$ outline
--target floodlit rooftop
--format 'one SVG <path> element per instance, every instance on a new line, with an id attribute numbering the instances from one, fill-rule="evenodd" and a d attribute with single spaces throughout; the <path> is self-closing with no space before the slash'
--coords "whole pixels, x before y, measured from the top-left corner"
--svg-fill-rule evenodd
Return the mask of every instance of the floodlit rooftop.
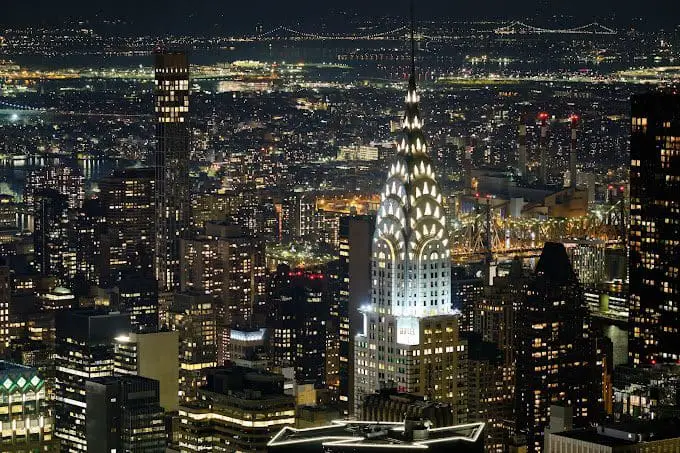
<path id="1" fill-rule="evenodd" d="M 476 423 L 436 428 L 415 429 L 415 435 L 407 435 L 404 422 L 342 421 L 334 421 L 331 425 L 315 428 L 299 429 L 288 427 L 283 428 L 269 443 L 269 447 L 277 447 L 297 445 L 301 446 L 315 444 L 322 446 L 332 446 L 352 448 L 359 447 L 380 447 L 427 450 L 434 444 L 456 441 L 475 443 L 484 429 L 484 423 Z"/>

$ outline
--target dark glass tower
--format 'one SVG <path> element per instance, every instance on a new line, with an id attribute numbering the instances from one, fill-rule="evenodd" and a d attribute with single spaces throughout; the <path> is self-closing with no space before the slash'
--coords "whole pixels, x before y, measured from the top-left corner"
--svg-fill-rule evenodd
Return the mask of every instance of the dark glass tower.
<path id="1" fill-rule="evenodd" d="M 543 433 L 549 422 L 551 405 L 572 406 L 575 427 L 584 427 L 597 418 L 601 387 L 596 366 L 594 341 L 591 336 L 590 321 L 582 290 L 563 245 L 558 243 L 546 243 L 533 276 L 528 284 L 525 300 L 517 313 L 516 336 L 516 418 L 518 431 L 527 434 L 528 452 L 541 452 L 543 445 Z"/>
<path id="2" fill-rule="evenodd" d="M 295 378 L 298 383 L 313 382 L 320 387 L 325 386 L 327 328 L 330 315 L 330 297 L 327 280 L 324 274 L 302 269 L 292 269 L 285 265 L 280 265 L 272 279 L 271 300 L 272 353 L 275 365 L 282 368 L 289 366 L 295 368 Z"/>
<path id="3" fill-rule="evenodd" d="M 56 377 L 54 391 L 55 435 L 60 441 L 60 452 L 88 451 L 86 431 L 86 380 L 113 375 L 114 365 L 114 338 L 128 334 L 130 330 L 130 323 L 128 315 L 95 311 L 80 311 L 62 310 L 55 317 L 55 357 Z"/>
<path id="4" fill-rule="evenodd" d="M 139 376 L 110 377 L 95 378 L 86 382 L 86 409 L 87 413 L 86 426 L 88 452 L 97 453 L 108 453 L 116 451 L 128 452 L 165 453 L 166 440 L 164 412 L 159 403 L 159 381 Z"/>
<path id="5" fill-rule="evenodd" d="M 189 67 L 187 54 L 178 52 L 172 53 L 159 53 L 155 55 L 155 105 L 157 146 L 155 156 L 156 179 L 155 183 L 156 197 L 156 275 L 161 291 L 171 291 L 179 287 L 179 240 L 187 229 L 190 216 L 189 181 L 189 126 L 188 121 L 189 99 Z"/>
<path id="6" fill-rule="evenodd" d="M 680 253 L 680 160 L 680 94 L 650 93 L 632 97 L 631 157 L 630 176 L 630 225 L 629 248 L 630 308 L 629 357 L 633 365 L 642 365 L 663 362 L 678 362 L 680 358 Z"/>

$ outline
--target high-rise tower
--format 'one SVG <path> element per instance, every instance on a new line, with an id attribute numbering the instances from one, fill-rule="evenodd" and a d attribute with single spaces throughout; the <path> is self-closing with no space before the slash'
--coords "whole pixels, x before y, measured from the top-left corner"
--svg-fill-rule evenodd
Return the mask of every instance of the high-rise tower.
<path id="1" fill-rule="evenodd" d="M 600 416 L 601 375 L 596 364 L 595 341 L 592 336 L 589 314 L 585 302 L 582 288 L 570 263 L 563 244 L 547 242 L 544 247 L 533 276 L 528 283 L 525 297 L 516 313 L 515 355 L 516 359 L 515 415 L 518 431 L 527 434 L 528 452 L 541 452 L 543 447 L 543 434 L 549 423 L 551 406 L 560 404 L 573 408 L 574 427 L 586 427 Z"/>
<path id="2" fill-rule="evenodd" d="M 680 359 L 680 315 L 677 310 L 680 303 L 680 244 L 678 240 L 680 232 L 680 94 L 650 93 L 632 97 L 631 159 L 630 172 L 630 226 L 629 241 L 630 309 L 629 356 L 632 363 L 637 366 L 666 362 L 677 363 Z"/>
<path id="3" fill-rule="evenodd" d="M 156 252 L 155 261 L 156 275 L 161 291 L 170 291 L 179 287 L 179 240 L 186 230 L 190 216 L 189 181 L 189 127 L 188 122 L 189 100 L 189 68 L 187 54 L 179 52 L 157 53 L 155 57 L 155 105 L 157 146 L 155 156 L 156 179 L 155 183 L 156 199 Z"/>
<path id="4" fill-rule="evenodd" d="M 442 195 L 428 154 L 416 85 L 415 64 L 412 65 L 402 126 L 402 135 L 397 144 L 397 155 L 389 169 L 386 183 L 382 192 L 372 245 L 372 294 L 370 302 L 361 308 L 363 315 L 363 330 L 355 339 L 355 406 L 359 407 L 364 395 L 372 393 L 386 383 L 395 384 L 399 390 L 427 395 L 433 399 L 457 399 L 457 319 L 451 307 L 450 255 L 448 234 L 442 202 Z M 427 340 L 440 343 L 429 345 Z M 415 46 L 412 32 L 412 51 Z M 441 336 L 434 340 L 430 335 Z"/>

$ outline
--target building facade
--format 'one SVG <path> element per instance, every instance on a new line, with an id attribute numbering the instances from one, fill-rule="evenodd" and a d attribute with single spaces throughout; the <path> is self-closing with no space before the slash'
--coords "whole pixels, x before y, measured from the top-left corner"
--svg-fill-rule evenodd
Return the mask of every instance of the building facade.
<path id="1" fill-rule="evenodd" d="M 156 277 L 161 291 L 170 291 L 179 288 L 179 240 L 187 231 L 190 215 L 189 176 L 189 84 L 189 66 L 187 54 L 179 52 L 157 53 L 155 57 L 155 105 L 157 145 L 154 164 L 155 168 L 155 187 L 156 229 L 155 260 Z"/>
<path id="2" fill-rule="evenodd" d="M 629 275 L 630 303 L 629 357 L 633 364 L 646 365 L 664 362 L 677 362 L 680 358 L 680 351 L 677 346 L 680 336 L 680 315 L 678 311 L 680 299 L 680 243 L 677 239 L 680 232 L 680 144 L 680 94 L 651 93 L 632 97 L 630 189 Z"/>
<path id="3" fill-rule="evenodd" d="M 527 435 L 529 452 L 541 452 L 543 447 L 543 433 L 549 422 L 551 405 L 570 405 L 574 414 L 574 427 L 586 427 L 600 415 L 602 396 L 602 378 L 601 365 L 598 369 L 595 344 L 591 331 L 589 315 L 581 287 L 563 245 L 558 243 L 546 243 L 533 275 L 528 284 L 525 297 L 517 314 L 516 329 L 516 361 L 515 414 L 518 431 Z"/>
<path id="4" fill-rule="evenodd" d="M 86 430 L 86 382 L 90 379 L 114 375 L 114 340 L 117 336 L 128 334 L 130 329 L 129 317 L 123 314 L 94 311 L 79 311 L 65 310 L 57 313 L 56 318 L 55 362 L 56 374 L 54 391 L 55 409 L 55 434 L 59 441 L 61 452 L 82 452 L 88 449 Z"/>
<path id="5" fill-rule="evenodd" d="M 2 429 L 0 433 L 1 448 L 3 452 L 53 452 L 54 419 L 49 410 L 44 378 L 40 375 L 36 369 L 8 362 L 0 361 L 0 410 L 2 414 Z"/>
<path id="6" fill-rule="evenodd" d="M 86 409 L 87 413 L 86 426 L 88 445 L 87 451 L 94 453 L 129 452 L 164 453 L 166 448 L 166 437 L 164 411 L 159 402 L 159 381 L 138 376 L 125 376 L 115 377 L 111 376 L 92 379 L 86 382 Z"/>
<path id="7" fill-rule="evenodd" d="M 381 193 L 381 202 L 376 221 L 372 247 L 372 296 L 361 308 L 363 315 L 363 327 L 355 340 L 354 406 L 358 409 L 366 395 L 372 394 L 387 382 L 394 382 L 399 391 L 432 396 L 458 405 L 456 357 L 457 320 L 451 305 L 451 286 L 449 241 L 441 194 L 427 150 L 426 141 L 422 130 L 423 120 L 419 110 L 419 96 L 416 89 L 415 74 L 411 73 L 402 127 L 402 136 L 397 145 L 397 156 L 388 171 L 387 181 Z M 448 384 L 442 388 L 430 384 L 430 377 L 445 380 Z M 447 375 L 431 373 L 440 367 Z M 433 335 L 431 345 L 422 335 Z"/>
<path id="8" fill-rule="evenodd" d="M 295 406 L 294 397 L 284 394 L 284 380 L 283 376 L 261 371 L 238 367 L 212 369 L 208 375 L 206 386 L 199 391 L 200 396 L 198 400 L 180 407 L 179 450 L 186 453 L 203 452 L 238 452 L 257 453 L 266 451 L 268 442 L 283 427 L 295 424 Z"/>

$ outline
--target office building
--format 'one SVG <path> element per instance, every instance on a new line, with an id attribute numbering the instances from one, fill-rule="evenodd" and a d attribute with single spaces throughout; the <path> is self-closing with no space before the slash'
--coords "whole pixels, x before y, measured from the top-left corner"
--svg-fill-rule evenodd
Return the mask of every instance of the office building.
<path id="1" fill-rule="evenodd" d="M 680 421 L 676 419 L 665 420 L 608 424 L 582 430 L 571 430 L 546 434 L 545 453 L 557 453 L 569 451 L 578 451 L 584 453 L 660 453 L 680 450 Z"/>
<path id="2" fill-rule="evenodd" d="M 180 402 L 194 400 L 197 396 L 198 387 L 205 382 L 207 369 L 217 366 L 217 335 L 215 311 L 215 299 L 211 296 L 198 293 L 175 293 L 168 313 L 171 329 L 179 332 L 179 350 L 180 354 L 179 387 Z"/>
<path id="3" fill-rule="evenodd" d="M 194 239 L 181 240 L 181 291 L 193 291 L 213 296 L 215 300 L 215 310 L 218 329 L 218 363 L 222 364 L 229 360 L 229 341 L 231 328 L 256 327 L 261 324 L 264 318 L 264 304 L 266 291 L 264 242 L 239 226 L 216 222 L 205 222 L 205 234 Z"/>
<path id="4" fill-rule="evenodd" d="M 157 143 L 154 162 L 155 172 L 155 203 L 156 213 L 155 264 L 156 276 L 161 291 L 170 291 L 179 288 L 179 240 L 187 231 L 190 215 L 189 176 L 189 96 L 190 92 L 188 59 L 185 53 L 176 52 L 172 53 L 156 53 L 155 58 L 155 106 Z"/>
<path id="5" fill-rule="evenodd" d="M 355 365 L 354 400 L 355 410 L 359 408 L 365 396 L 373 393 L 388 382 L 395 382 L 399 391 L 429 396 L 433 399 L 448 402 L 459 408 L 464 419 L 465 408 L 460 400 L 458 356 L 458 318 L 451 307 L 451 268 L 448 233 L 443 206 L 443 199 L 427 149 L 425 137 L 422 130 L 423 118 L 419 110 L 419 97 L 416 87 L 415 65 L 413 65 L 409 81 L 402 127 L 402 138 L 397 141 L 397 156 L 388 169 L 387 180 L 381 193 L 380 207 L 377 215 L 372 247 L 372 296 L 361 308 L 363 316 L 362 330 L 355 338 Z"/>
<path id="6" fill-rule="evenodd" d="M 86 413 L 87 452 L 96 453 L 127 452 L 164 453 L 166 448 L 166 438 L 164 412 L 159 403 L 159 386 L 158 381 L 138 376 L 111 376 L 91 379 L 86 382 Z"/>
<path id="7" fill-rule="evenodd" d="M 154 223 L 149 221 L 155 217 L 154 197 L 155 193 L 155 173 L 153 168 L 135 168 L 116 170 L 113 175 L 103 178 L 99 182 L 100 193 L 99 197 L 106 217 L 107 230 L 109 283 L 116 284 L 121 278 L 123 272 L 133 272 L 148 276 L 153 276 L 154 242 L 155 238 Z"/>
<path id="8" fill-rule="evenodd" d="M 573 411 L 575 428 L 588 426 L 601 415 L 602 369 L 598 369 L 595 344 L 591 332 L 589 315 L 581 287 L 563 245 L 558 243 L 546 243 L 536 267 L 534 276 L 529 281 L 525 297 L 516 316 L 516 363 L 515 414 L 518 431 L 527 435 L 529 452 L 541 452 L 543 447 L 543 433 L 548 424 L 551 405 L 557 404 L 570 405 Z"/>
<path id="9" fill-rule="evenodd" d="M 677 206 L 680 202 L 680 161 L 677 156 L 680 151 L 680 94 L 650 93 L 632 97 L 630 189 L 629 273 L 630 305 L 629 356 L 632 364 L 641 365 L 680 361 L 680 315 L 677 310 L 680 303 L 680 244 L 677 240 L 680 222 L 680 213 Z"/>
<path id="10" fill-rule="evenodd" d="M 644 366 L 622 365 L 616 367 L 612 377 L 613 393 L 613 406 L 612 411 L 616 419 L 626 419 L 649 420 L 664 418 L 680 417 L 680 405 L 678 405 L 678 390 L 680 386 L 680 370 L 676 364 L 662 364 L 654 366 Z"/>
<path id="11" fill-rule="evenodd" d="M 150 275 L 146 276 L 129 275 L 123 277 L 119 282 L 112 295 L 112 305 L 121 312 L 130 314 L 132 330 L 139 333 L 146 332 L 154 332 L 158 330 L 159 324 L 158 290 L 156 281 Z"/>
<path id="12" fill-rule="evenodd" d="M 127 335 L 122 335 L 115 338 L 114 349 L 115 354 L 114 363 L 114 374 L 119 375 L 131 375 L 140 376 L 158 381 L 159 385 L 159 403 L 167 413 L 178 410 L 179 374 L 179 331 L 163 331 L 149 333 L 131 333 Z"/>
<path id="13" fill-rule="evenodd" d="M 72 248 L 69 239 L 69 224 L 68 197 L 51 188 L 37 191 L 33 194 L 34 204 L 34 261 L 36 270 L 44 276 L 53 276 L 58 278 L 60 282 L 66 282 L 75 275 L 76 259 L 76 253 Z"/>
<path id="14" fill-rule="evenodd" d="M 53 452 L 54 443 L 53 439 L 54 423 L 53 417 L 49 409 L 44 377 L 34 368 L 3 361 L 0 361 L 0 412 L 2 416 L 2 430 L 0 430 L 0 440 L 3 452 Z"/>
<path id="15" fill-rule="evenodd" d="M 454 451 L 464 453 L 482 453 L 484 423 L 476 423 L 435 428 L 429 428 L 428 423 L 421 420 L 407 419 L 399 422 L 339 421 L 320 428 L 306 429 L 284 428 L 268 444 L 268 453 L 291 453 L 295 452 L 314 453 L 347 453 L 366 450 L 383 453 L 394 453 L 396 449 L 404 452 L 418 450 L 435 453 L 441 453 Z"/>
<path id="16" fill-rule="evenodd" d="M 375 161 L 379 159 L 379 148 L 375 146 L 365 145 L 356 145 L 352 146 L 340 146 L 337 155 L 337 160 L 342 161 Z"/>
<path id="17" fill-rule="evenodd" d="M 471 266 L 464 265 L 451 267 L 451 302 L 453 310 L 461 313 L 461 331 L 466 332 L 470 332 L 475 330 L 475 311 L 483 298 L 484 288 L 484 278 L 477 275 L 479 271 Z"/>
<path id="18" fill-rule="evenodd" d="M 312 382 L 318 387 L 326 386 L 327 342 L 331 297 L 326 276 L 319 272 L 292 268 L 281 264 L 272 278 L 270 294 L 271 314 L 268 324 L 271 329 L 271 350 L 273 365 L 280 370 L 290 367 L 294 369 L 295 379 L 298 383 Z"/>
<path id="19" fill-rule="evenodd" d="M 481 335 L 474 333 L 466 333 L 463 339 L 465 355 L 465 391 L 467 411 L 467 420 L 471 422 L 485 422 L 484 441 L 485 451 L 491 453 L 503 453 L 513 427 L 514 364 L 505 364 L 506 357 L 503 351 L 496 342 L 484 341 Z"/>
<path id="20" fill-rule="evenodd" d="M 59 441 L 61 452 L 75 452 L 87 450 L 86 421 L 86 381 L 96 378 L 114 375 L 114 338 L 128 334 L 130 330 L 129 315 L 96 311 L 81 311 L 65 310 L 57 313 L 55 321 L 56 332 L 55 349 L 55 361 L 56 373 L 54 393 L 55 407 L 55 434 Z"/>
<path id="21" fill-rule="evenodd" d="M 87 199 L 79 210 L 72 215 L 72 235 L 71 239 L 76 255 L 76 275 L 87 282 L 99 285 L 106 285 L 110 280 L 109 254 L 110 246 L 105 233 L 108 227 L 106 213 L 100 199 Z"/>
<path id="22" fill-rule="evenodd" d="M 334 301 L 337 306 L 334 311 L 333 328 L 337 332 L 338 352 L 338 371 L 335 386 L 337 387 L 338 403 L 343 415 L 348 415 L 353 412 L 354 372 L 355 363 L 354 358 L 354 340 L 362 325 L 362 317 L 359 309 L 371 296 L 371 242 L 374 232 L 374 217 L 365 215 L 363 216 L 345 216 L 340 219 L 339 238 L 339 259 L 338 285 Z"/>
<path id="23" fill-rule="evenodd" d="M 294 397 L 284 394 L 283 386 L 284 380 L 283 376 L 262 371 L 238 367 L 212 369 L 208 374 L 206 385 L 199 390 L 199 397 L 197 401 L 180 406 L 179 413 L 180 422 L 178 439 L 181 451 L 186 453 L 228 451 L 252 453 L 265 451 L 267 444 L 282 427 L 295 424 L 295 406 Z"/>

